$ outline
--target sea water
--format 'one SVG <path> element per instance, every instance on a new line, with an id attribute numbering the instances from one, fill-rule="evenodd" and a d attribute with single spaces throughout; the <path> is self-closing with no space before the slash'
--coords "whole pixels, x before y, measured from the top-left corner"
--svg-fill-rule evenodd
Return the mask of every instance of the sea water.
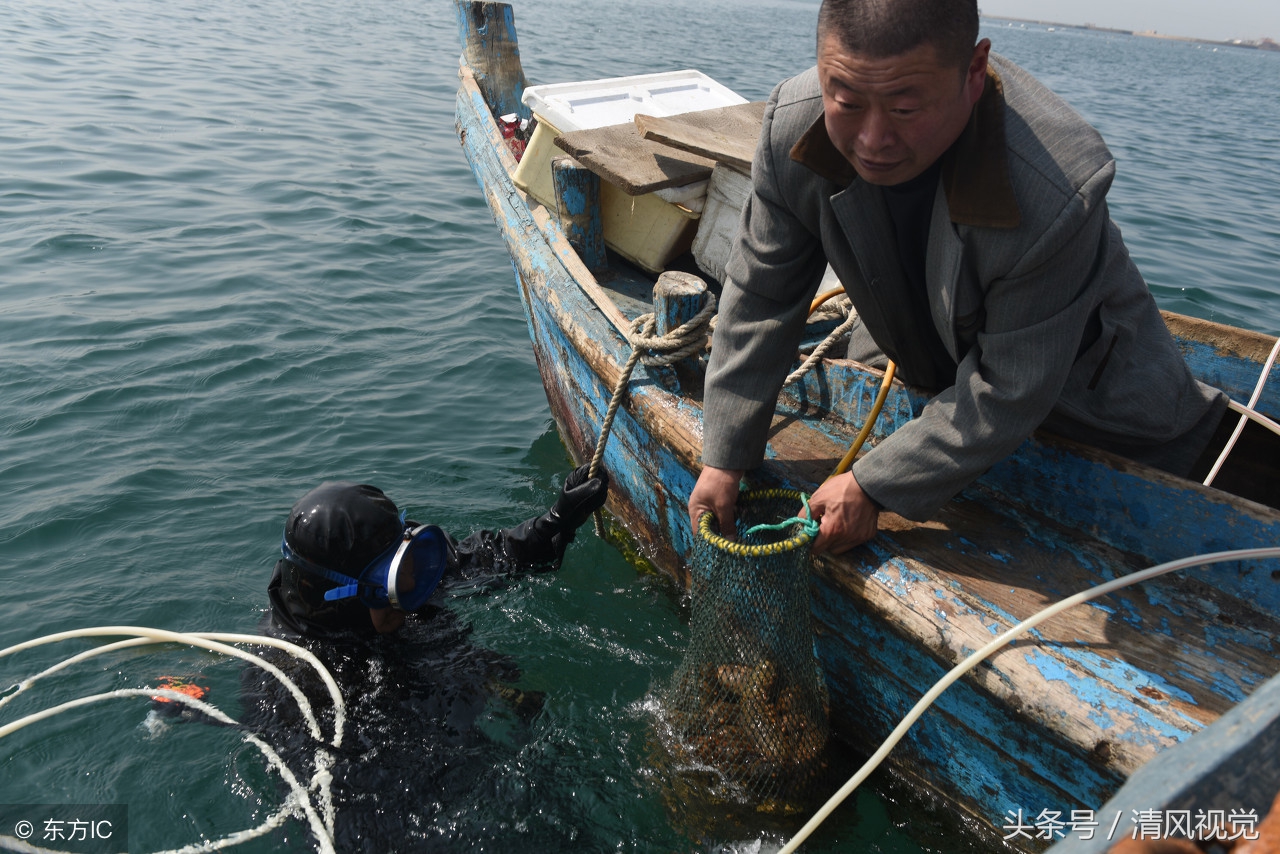
<path id="1" fill-rule="evenodd" d="M 185 630 L 255 632 L 267 607 L 266 586 L 289 506 L 314 484 L 339 477 L 377 484 L 414 516 L 457 533 L 514 524 L 549 507 L 570 464 L 549 417 L 505 250 L 453 134 L 458 43 L 452 2 L 47 0 L 3 5 L 0 27 L 0 449 L 0 647 L 72 628 L 126 624 Z M 719 840 L 699 833 L 666 799 L 650 747 L 649 692 L 675 669 L 688 635 L 680 595 L 585 528 L 558 573 L 519 580 L 454 603 L 477 643 L 515 659 L 524 689 L 546 692 L 544 711 L 520 737 L 494 732 L 509 749 L 491 771 L 489 789 L 459 792 L 453 808 L 492 828 L 488 851 L 522 851 L 532 839 L 561 839 L 572 850 L 663 851 L 775 848 L 785 834 L 771 821 Z M 984 21 L 997 50 L 1039 76 L 1103 131 L 1118 161 L 1111 211 L 1163 308 L 1278 334 L 1280 326 L 1280 57 L 1258 51 Z M 177 847 L 254 826 L 278 807 L 283 792 L 260 756 L 229 729 L 154 719 L 144 698 L 112 700 L 64 714 L 0 739 L 0 803 L 128 803 L 132 851 Z M 531 0 L 514 4 L 525 69 L 535 84 L 696 67 L 753 101 L 813 61 L 816 2 Z M 979 850 L 926 801 L 880 777 L 832 817 L 805 850 L 906 852 Z M 95 658 L 39 683 L 0 712 L 0 722 L 91 693 L 152 685 L 163 675 L 199 674 L 213 703 L 236 715 L 240 666 L 168 647 Z M 0 659 L 0 683 L 9 684 L 91 645 L 79 640 Z M 293 821 L 248 848 L 261 851 L 312 847 L 305 825 Z M 503 799 L 517 788 L 537 805 L 522 817 Z"/>

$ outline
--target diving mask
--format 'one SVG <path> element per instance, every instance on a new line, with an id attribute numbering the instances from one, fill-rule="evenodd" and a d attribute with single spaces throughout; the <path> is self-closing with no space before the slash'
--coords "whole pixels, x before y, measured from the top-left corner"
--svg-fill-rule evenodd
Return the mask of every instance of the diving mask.
<path id="1" fill-rule="evenodd" d="M 439 527 L 432 525 L 411 526 L 406 524 L 401 538 L 393 543 L 365 567 L 357 578 L 323 567 L 300 556 L 290 548 L 287 539 L 282 540 L 282 553 L 286 559 L 305 571 L 323 577 L 340 585 L 325 592 L 324 599 L 328 601 L 357 598 L 369 608 L 395 608 L 405 611 L 413 611 L 425 604 L 438 585 L 446 567 L 448 547 L 445 534 Z"/>

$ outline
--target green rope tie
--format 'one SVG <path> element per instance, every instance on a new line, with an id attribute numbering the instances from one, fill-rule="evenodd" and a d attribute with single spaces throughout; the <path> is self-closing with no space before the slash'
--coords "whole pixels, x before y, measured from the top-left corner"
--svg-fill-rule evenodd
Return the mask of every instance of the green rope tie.
<path id="1" fill-rule="evenodd" d="M 804 517 L 794 516 L 779 523 L 773 524 L 761 523 L 750 528 L 744 532 L 744 536 L 750 536 L 762 531 L 779 531 L 787 529 L 796 524 L 800 524 L 810 537 L 816 537 L 820 528 L 820 523 L 811 518 L 809 506 L 809 494 L 801 493 L 800 497 L 806 516 Z"/>
<path id="2" fill-rule="evenodd" d="M 743 534 L 748 535 L 761 530 L 780 530 L 799 523 L 800 531 L 789 539 L 773 543 L 752 545 L 731 540 L 713 531 L 711 525 L 715 514 L 708 512 L 699 517 L 698 534 L 711 545 L 734 556 L 745 557 L 756 557 L 776 555 L 802 547 L 812 541 L 819 531 L 820 524 L 814 520 L 795 517 L 775 525 L 756 525 Z M 744 501 L 789 498 L 802 502 L 808 513 L 808 495 L 797 490 L 783 489 L 767 489 L 741 493 L 739 500 Z"/>

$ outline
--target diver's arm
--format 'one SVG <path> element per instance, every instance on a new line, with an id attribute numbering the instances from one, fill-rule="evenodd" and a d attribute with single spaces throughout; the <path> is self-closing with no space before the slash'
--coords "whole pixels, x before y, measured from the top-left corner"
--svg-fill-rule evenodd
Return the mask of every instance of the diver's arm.
<path id="1" fill-rule="evenodd" d="M 595 478 L 588 477 L 588 465 L 576 469 L 567 477 L 560 496 L 549 511 L 513 527 L 496 531 L 478 531 L 457 544 L 454 553 L 458 561 L 457 573 L 466 578 L 475 578 L 484 574 L 509 574 L 532 571 L 547 571 L 557 569 L 569 544 L 573 541 L 576 532 L 606 500 L 609 486 L 609 476 L 602 469 Z"/>

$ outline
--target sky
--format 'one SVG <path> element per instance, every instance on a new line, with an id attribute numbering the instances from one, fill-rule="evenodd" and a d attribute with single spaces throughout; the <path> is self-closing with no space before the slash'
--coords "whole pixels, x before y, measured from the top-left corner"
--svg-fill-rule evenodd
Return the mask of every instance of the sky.
<path id="1" fill-rule="evenodd" d="M 1049 21 L 1077 25 L 1090 23 L 1098 26 L 1139 31 L 1154 30 L 1163 34 L 1222 41 L 1232 39 L 1256 40 L 1267 37 L 1280 41 L 1280 3 L 1274 0 L 1140 0 L 1003 0 L 978 0 L 982 15 Z"/>

